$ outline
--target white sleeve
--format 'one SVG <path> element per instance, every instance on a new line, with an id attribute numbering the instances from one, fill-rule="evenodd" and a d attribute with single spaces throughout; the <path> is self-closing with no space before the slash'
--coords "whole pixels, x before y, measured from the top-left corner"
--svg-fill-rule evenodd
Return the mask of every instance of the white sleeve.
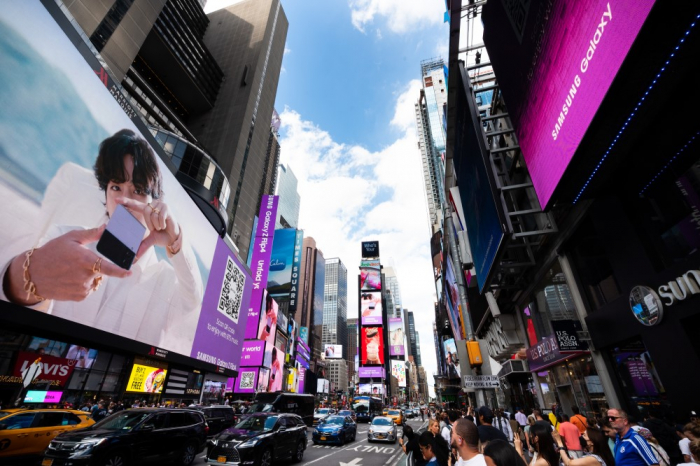
<path id="1" fill-rule="evenodd" d="M 507 428 L 507 436 L 509 441 L 513 441 L 514 439 L 514 434 L 511 426 L 509 421 L 506 418 L 505 423 L 505 424 Z"/>
<path id="2" fill-rule="evenodd" d="M 689 447 L 690 443 L 691 443 L 689 439 L 685 438 L 679 441 L 679 446 L 681 451 L 683 455 L 686 455 L 691 456 L 690 448 Z"/>
<path id="3" fill-rule="evenodd" d="M 446 427 L 445 426 L 442 430 L 441 434 L 443 438 L 444 438 L 448 445 L 450 445 L 451 441 L 450 436 L 450 429 L 449 429 Z"/>

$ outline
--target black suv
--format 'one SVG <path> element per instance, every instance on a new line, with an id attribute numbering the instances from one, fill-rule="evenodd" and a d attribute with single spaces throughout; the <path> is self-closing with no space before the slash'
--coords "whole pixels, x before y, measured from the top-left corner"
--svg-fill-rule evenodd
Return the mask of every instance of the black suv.
<path id="1" fill-rule="evenodd" d="M 234 426 L 236 422 L 236 417 L 233 409 L 231 406 L 223 405 L 215 405 L 213 406 L 207 406 L 195 407 L 191 408 L 201 411 L 204 415 L 209 429 L 208 435 L 211 436 L 217 434 L 227 428 Z"/>
<path id="2" fill-rule="evenodd" d="M 207 463 L 212 464 L 253 464 L 257 466 L 270 466 L 273 461 L 290 458 L 298 462 L 302 461 L 307 442 L 307 427 L 300 416 L 292 414 L 254 413 L 238 423 L 235 427 L 225 430 L 216 436 L 210 441 L 207 453 Z"/>
<path id="3" fill-rule="evenodd" d="M 198 453 L 204 449 L 208 428 L 202 412 L 187 409 L 137 408 L 118 412 L 87 428 L 61 434 L 51 441 L 45 453 L 44 463 L 53 466 L 77 465 L 122 466 L 126 464 L 153 464 L 158 462 L 175 460 L 179 465 L 187 466 L 191 464 Z"/>

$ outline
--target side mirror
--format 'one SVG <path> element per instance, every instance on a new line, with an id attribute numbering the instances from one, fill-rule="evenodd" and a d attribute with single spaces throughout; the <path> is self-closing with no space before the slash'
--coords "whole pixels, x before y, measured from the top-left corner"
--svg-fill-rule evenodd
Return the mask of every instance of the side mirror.
<path id="1" fill-rule="evenodd" d="M 287 430 L 287 426 L 280 426 L 278 429 L 278 431 L 285 431 Z"/>
<path id="2" fill-rule="evenodd" d="M 145 425 L 141 427 L 140 431 L 142 431 L 146 432 L 155 430 L 155 426 L 152 424 L 145 424 Z"/>
<path id="3" fill-rule="evenodd" d="M 7 428 L 7 424 L 0 424 L 0 431 L 2 430 L 6 430 Z"/>

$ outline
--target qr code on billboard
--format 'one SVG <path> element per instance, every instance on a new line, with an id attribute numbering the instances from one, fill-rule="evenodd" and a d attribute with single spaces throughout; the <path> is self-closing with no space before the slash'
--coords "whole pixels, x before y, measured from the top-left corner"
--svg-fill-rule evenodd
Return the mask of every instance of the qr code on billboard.
<path id="1" fill-rule="evenodd" d="M 239 387 L 242 389 L 255 389 L 255 372 L 240 372 L 240 382 Z"/>
<path id="2" fill-rule="evenodd" d="M 231 257 L 228 257 L 219 300 L 217 308 L 219 311 L 229 317 L 234 323 L 238 323 L 242 301 L 242 297 L 245 283 L 245 276 L 234 262 Z"/>

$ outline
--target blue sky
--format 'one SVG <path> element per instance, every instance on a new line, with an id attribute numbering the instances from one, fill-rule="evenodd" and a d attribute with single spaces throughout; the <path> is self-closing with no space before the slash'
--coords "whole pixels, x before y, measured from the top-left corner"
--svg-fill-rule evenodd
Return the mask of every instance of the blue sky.
<path id="1" fill-rule="evenodd" d="M 275 106 L 281 117 L 281 163 L 289 166 L 298 179 L 301 199 L 299 227 L 314 238 L 326 258 L 339 257 L 348 269 L 348 316 L 357 316 L 357 276 L 360 259 L 360 242 L 379 239 L 382 264 L 394 266 L 400 284 L 403 308 L 413 311 L 420 336 L 422 362 L 429 376 L 437 369 L 433 333 L 435 292 L 429 246 L 430 232 L 416 129 L 414 105 L 420 94 L 420 60 L 447 55 L 448 27 L 443 21 L 444 0 L 281 0 L 289 22 L 286 48 Z M 213 11 L 232 0 L 209 0 L 206 11 Z"/>

